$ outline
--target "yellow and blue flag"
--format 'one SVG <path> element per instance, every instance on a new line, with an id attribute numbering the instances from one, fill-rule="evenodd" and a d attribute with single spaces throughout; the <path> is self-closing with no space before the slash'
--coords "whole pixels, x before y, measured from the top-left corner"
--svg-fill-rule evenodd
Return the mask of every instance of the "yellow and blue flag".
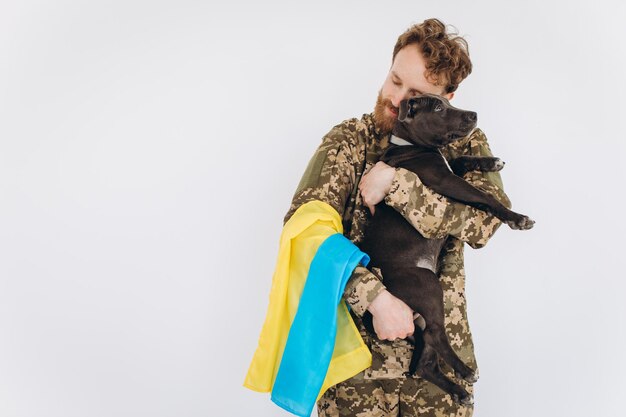
<path id="1" fill-rule="evenodd" d="M 280 241 L 278 258 L 271 286 L 269 306 L 256 350 L 243 386 L 258 392 L 271 392 L 271 400 L 283 409 L 302 417 L 309 417 L 316 402 L 328 388 L 357 374 L 371 365 L 371 356 L 358 331 L 342 298 L 345 286 L 355 267 L 360 263 L 366 265 L 370 259 L 344 236 L 340 216 L 329 204 L 316 200 L 304 204 L 295 212 L 284 226 Z"/>

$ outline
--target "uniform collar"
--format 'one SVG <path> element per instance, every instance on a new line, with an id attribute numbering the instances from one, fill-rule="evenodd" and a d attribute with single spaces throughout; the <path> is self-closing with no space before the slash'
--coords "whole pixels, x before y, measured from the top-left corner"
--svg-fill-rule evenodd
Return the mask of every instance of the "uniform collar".
<path id="1" fill-rule="evenodd" d="M 414 146 L 414 144 L 406 140 L 401 138 L 394 135 L 391 135 L 390 139 L 390 143 L 400 146 Z"/>

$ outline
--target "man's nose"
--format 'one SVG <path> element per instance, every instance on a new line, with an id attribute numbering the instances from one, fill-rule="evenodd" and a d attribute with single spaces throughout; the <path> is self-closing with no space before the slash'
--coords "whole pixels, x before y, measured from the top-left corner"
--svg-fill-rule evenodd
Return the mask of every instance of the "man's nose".
<path id="1" fill-rule="evenodd" d="M 400 102 L 404 100 L 408 99 L 414 96 L 413 94 L 410 94 L 410 90 L 405 90 L 407 91 L 400 91 L 396 92 L 391 99 L 391 101 L 394 107 L 399 108 L 400 106 Z"/>
<path id="2" fill-rule="evenodd" d="M 409 99 L 408 94 L 402 92 L 398 92 L 391 98 L 391 102 L 392 104 L 395 108 L 399 108 L 400 106 L 400 102 L 408 97 Z"/>

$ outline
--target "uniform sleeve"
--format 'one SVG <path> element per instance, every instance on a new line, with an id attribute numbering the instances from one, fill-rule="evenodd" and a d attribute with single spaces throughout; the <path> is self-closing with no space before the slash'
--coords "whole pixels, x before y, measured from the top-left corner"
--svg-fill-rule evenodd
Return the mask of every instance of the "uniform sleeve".
<path id="1" fill-rule="evenodd" d="M 338 125 L 327 134 L 310 161 L 297 188 L 288 211 L 284 219 L 285 224 L 301 205 L 313 200 L 319 200 L 327 203 L 333 207 L 343 220 L 345 208 L 352 191 L 356 185 L 355 153 L 355 146 L 350 132 Z M 358 265 L 348 281 L 344 291 L 344 298 L 354 312 L 360 316 L 364 313 L 369 305 L 378 294 L 385 289 L 381 277 L 374 274 L 365 267 Z"/>
<path id="2" fill-rule="evenodd" d="M 484 211 L 449 199 L 431 190 L 423 184 L 415 173 L 401 168 L 397 168 L 390 192 L 385 198 L 385 203 L 400 212 L 425 238 L 442 238 L 447 235 L 451 235 L 467 243 L 474 248 L 483 247 L 501 224 L 500 220 L 493 215 Z M 511 207 L 510 201 L 504 192 L 500 175 L 496 172 L 488 172 L 470 171 L 463 177 L 476 187 L 492 195 L 507 207 Z M 458 145 L 459 156 L 465 155 L 482 156 L 493 156 L 488 145 L 486 137 L 480 129 L 476 129 L 463 143 Z"/>

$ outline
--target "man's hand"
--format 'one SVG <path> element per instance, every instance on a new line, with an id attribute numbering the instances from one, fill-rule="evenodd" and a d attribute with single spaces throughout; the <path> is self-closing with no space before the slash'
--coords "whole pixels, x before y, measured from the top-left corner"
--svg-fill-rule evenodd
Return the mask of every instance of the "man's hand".
<path id="1" fill-rule="evenodd" d="M 384 340 L 388 340 L 403 339 L 414 333 L 414 312 L 409 306 L 386 290 L 384 290 L 373 300 L 368 309 L 372 314 L 374 329 L 379 339 Z"/>
<path id="2" fill-rule="evenodd" d="M 363 201 L 368 207 L 373 216 L 375 210 L 375 205 L 381 202 L 389 192 L 395 175 L 395 168 L 392 167 L 381 161 L 378 161 L 371 169 L 368 173 L 362 176 L 358 187 L 361 193 Z"/>

